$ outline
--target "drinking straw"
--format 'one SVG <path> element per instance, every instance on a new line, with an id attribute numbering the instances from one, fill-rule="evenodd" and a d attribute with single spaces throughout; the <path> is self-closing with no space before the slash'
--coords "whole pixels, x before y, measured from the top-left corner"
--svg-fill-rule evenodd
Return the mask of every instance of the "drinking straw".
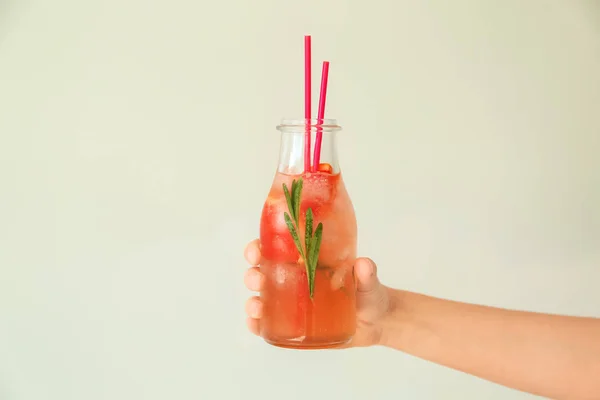
<path id="1" fill-rule="evenodd" d="M 310 125 L 311 111 L 311 36 L 306 34 L 305 39 L 305 117 L 307 125 L 305 135 L 304 158 L 304 171 L 309 172 L 311 168 L 310 150 L 311 148 L 311 129 Z"/>
<path id="2" fill-rule="evenodd" d="M 318 119 L 317 124 L 318 124 L 314 151 L 313 164 L 313 171 L 317 171 L 320 163 L 321 148 L 322 138 L 322 129 L 320 126 L 323 122 L 325 111 L 328 77 L 329 65 L 329 61 L 324 61 L 322 69 L 322 75 L 320 91 L 320 95 L 318 111 Z"/>

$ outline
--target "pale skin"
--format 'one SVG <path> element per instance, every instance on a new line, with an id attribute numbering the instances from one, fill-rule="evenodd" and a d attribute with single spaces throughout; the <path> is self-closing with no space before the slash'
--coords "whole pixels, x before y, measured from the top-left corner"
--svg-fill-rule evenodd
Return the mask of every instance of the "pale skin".
<path id="1" fill-rule="evenodd" d="M 376 264 L 369 258 L 357 258 L 354 268 L 357 284 L 357 332 L 351 342 L 343 347 L 384 346 L 515 389 L 554 399 L 593 400 L 600 399 L 600 318 L 564 316 L 511 310 L 451 301 L 387 287 L 378 281 Z M 259 266 L 261 257 L 259 240 L 253 240 L 245 249 L 245 257 L 250 266 L 244 277 L 245 285 L 249 290 L 259 292 L 264 282 Z M 248 330 L 259 335 L 262 312 L 262 304 L 258 296 L 249 298 L 246 304 Z"/>

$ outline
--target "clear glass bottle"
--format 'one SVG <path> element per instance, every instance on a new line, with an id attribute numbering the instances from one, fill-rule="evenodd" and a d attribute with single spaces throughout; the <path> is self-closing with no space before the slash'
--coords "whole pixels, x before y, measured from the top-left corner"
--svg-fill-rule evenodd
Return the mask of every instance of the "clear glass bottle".
<path id="1" fill-rule="evenodd" d="M 292 348 L 326 348 L 339 346 L 349 341 L 355 333 L 356 325 L 355 282 L 353 272 L 357 242 L 357 225 L 353 206 L 343 181 L 338 161 L 336 141 L 341 127 L 333 120 L 322 120 L 320 125 L 316 120 L 285 120 L 276 128 L 282 133 L 278 167 L 262 212 L 260 234 L 262 259 L 260 268 L 266 279 L 264 290 L 260 293 L 264 306 L 264 312 L 261 321 L 261 335 L 268 343 L 278 346 Z M 322 137 L 319 165 L 305 164 L 305 137 L 309 131 L 312 146 L 308 154 L 313 155 L 317 135 Z"/>

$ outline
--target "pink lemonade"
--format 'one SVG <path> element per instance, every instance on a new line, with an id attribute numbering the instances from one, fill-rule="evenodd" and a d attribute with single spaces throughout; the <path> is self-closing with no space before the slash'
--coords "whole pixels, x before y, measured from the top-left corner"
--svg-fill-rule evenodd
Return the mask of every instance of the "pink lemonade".
<path id="1" fill-rule="evenodd" d="M 262 258 L 260 268 L 267 281 L 260 294 L 264 305 L 260 335 L 269 343 L 276 346 L 300 349 L 311 349 L 335 347 L 348 342 L 354 335 L 356 328 L 356 304 L 353 266 L 356 256 L 357 226 L 353 207 L 342 179 L 337 159 L 336 134 L 341 128 L 334 119 L 324 119 L 329 66 L 329 62 L 324 60 L 317 119 L 311 119 L 311 36 L 304 37 L 305 53 L 304 63 L 305 81 L 305 113 L 303 120 L 283 120 L 278 129 L 281 133 L 281 144 L 277 172 L 263 207 L 260 225 L 260 238 Z"/>
<path id="2" fill-rule="evenodd" d="M 260 267 L 267 281 L 261 295 L 264 305 L 264 315 L 261 321 L 261 334 L 266 341 L 276 346 L 296 348 L 323 348 L 334 347 L 349 341 L 355 333 L 356 325 L 355 302 L 355 283 L 353 273 L 353 265 L 356 255 L 357 228 L 354 210 L 340 173 L 334 173 L 331 165 L 324 163 L 319 165 L 317 171 L 294 175 L 277 173 L 263 208 L 260 227 L 261 250 L 263 258 Z M 300 243 L 300 251 L 284 215 L 293 216 L 283 187 L 292 188 L 300 179 L 302 183 L 296 233 Z M 320 248 L 314 241 L 306 240 L 306 230 L 314 230 L 321 223 L 323 232 L 320 238 Z M 307 249 L 318 248 L 315 261 L 310 264 L 311 256 Z M 312 224 L 307 225 L 307 219 L 312 219 Z M 308 269 L 305 259 L 309 260 L 310 267 Z"/>

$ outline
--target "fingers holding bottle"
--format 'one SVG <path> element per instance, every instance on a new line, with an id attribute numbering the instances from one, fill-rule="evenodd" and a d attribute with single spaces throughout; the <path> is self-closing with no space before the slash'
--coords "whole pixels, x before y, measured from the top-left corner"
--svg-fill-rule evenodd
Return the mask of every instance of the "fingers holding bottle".
<path id="1" fill-rule="evenodd" d="M 265 277 L 260 271 L 259 267 L 250 267 L 246 272 L 244 278 L 244 283 L 247 289 L 251 291 L 259 292 L 263 289 L 265 281 Z"/>
<path id="2" fill-rule="evenodd" d="M 258 239 L 249 242 L 244 251 L 244 256 L 246 260 L 251 266 L 246 272 L 244 276 L 244 283 L 248 290 L 259 292 L 263 289 L 265 278 L 261 272 L 259 266 L 261 260 L 260 243 Z"/>
<path id="3" fill-rule="evenodd" d="M 260 242 L 258 238 L 248 243 L 244 251 L 244 256 L 247 262 L 252 266 L 258 266 L 260 263 L 261 257 Z"/>
<path id="4" fill-rule="evenodd" d="M 244 251 L 244 256 L 246 260 L 251 266 L 246 272 L 244 276 L 244 283 L 248 290 L 259 292 L 263 289 L 265 278 L 258 266 L 261 260 L 260 243 L 258 239 L 249 242 Z M 260 320 L 263 314 L 263 304 L 258 296 L 253 296 L 248 299 L 245 306 L 247 317 L 246 323 L 249 331 L 256 335 L 260 335 Z"/>
<path id="5" fill-rule="evenodd" d="M 263 313 L 263 305 L 259 297 L 255 296 L 248 299 L 246 303 L 245 308 L 247 316 L 247 326 L 250 331 L 251 332 L 256 335 L 260 335 L 260 324 Z"/>

